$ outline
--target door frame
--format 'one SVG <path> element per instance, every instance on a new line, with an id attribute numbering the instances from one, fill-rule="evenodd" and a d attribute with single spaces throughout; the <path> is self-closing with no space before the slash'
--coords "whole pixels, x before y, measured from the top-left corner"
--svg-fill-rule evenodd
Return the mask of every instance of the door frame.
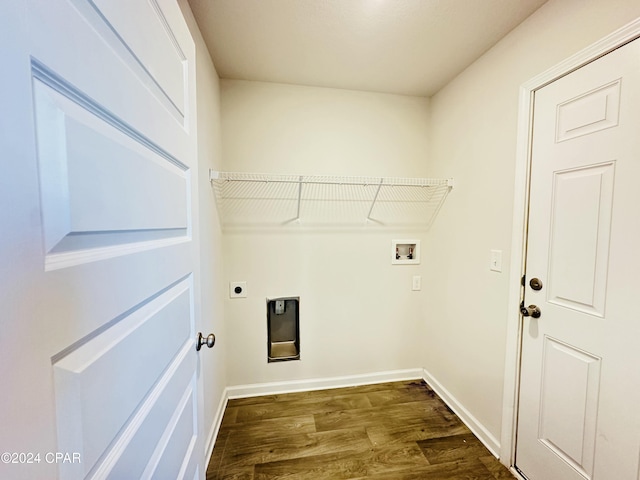
<path id="1" fill-rule="evenodd" d="M 515 467 L 516 433 L 519 404 L 519 387 L 521 360 L 521 346 L 523 337 L 522 320 L 519 310 L 523 289 L 519 280 L 525 273 L 526 248 L 528 219 L 530 172 L 534 95 L 537 90 L 626 44 L 640 37 L 640 17 L 521 85 L 519 95 L 515 182 L 512 238 L 510 264 L 510 285 L 508 297 L 508 307 L 507 330 L 500 452 L 500 461 L 508 467 Z"/>

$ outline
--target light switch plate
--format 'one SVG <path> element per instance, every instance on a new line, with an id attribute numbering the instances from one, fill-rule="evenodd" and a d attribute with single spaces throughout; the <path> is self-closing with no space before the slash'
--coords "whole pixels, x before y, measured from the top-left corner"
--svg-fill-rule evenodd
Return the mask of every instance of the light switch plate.
<path id="1" fill-rule="evenodd" d="M 412 281 L 412 291 L 420 291 L 421 289 L 421 276 L 419 275 L 415 275 L 417 276 L 413 276 Z"/>
<path id="2" fill-rule="evenodd" d="M 490 269 L 491 271 L 500 272 L 502 271 L 502 251 L 500 250 L 491 250 L 490 259 Z"/>

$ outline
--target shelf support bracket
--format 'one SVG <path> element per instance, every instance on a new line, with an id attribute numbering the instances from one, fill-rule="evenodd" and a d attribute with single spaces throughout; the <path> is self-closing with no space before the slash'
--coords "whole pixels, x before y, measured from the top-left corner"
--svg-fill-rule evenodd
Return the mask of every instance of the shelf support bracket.
<path id="1" fill-rule="evenodd" d="M 378 196 L 380 191 L 383 184 L 384 178 L 381 178 L 379 183 L 370 208 L 367 216 L 367 220 L 373 220 L 371 217 L 372 212 L 376 202 Z"/>
<path id="2" fill-rule="evenodd" d="M 297 203 L 297 212 L 295 220 L 297 221 L 300 219 L 301 201 L 301 196 L 303 181 L 303 176 L 299 176 L 298 200 Z"/>

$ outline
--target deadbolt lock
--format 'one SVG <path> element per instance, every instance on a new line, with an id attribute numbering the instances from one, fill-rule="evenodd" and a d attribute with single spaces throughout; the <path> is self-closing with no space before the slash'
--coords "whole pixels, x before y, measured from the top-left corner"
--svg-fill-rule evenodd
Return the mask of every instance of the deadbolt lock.
<path id="1" fill-rule="evenodd" d="M 527 307 L 524 306 L 524 302 L 522 302 L 520 306 L 520 310 L 522 315 L 526 317 L 526 316 L 530 316 L 533 318 L 539 318 L 541 315 L 541 310 L 535 305 L 530 305 Z"/>
<path id="2" fill-rule="evenodd" d="M 532 278 L 529 283 L 530 287 L 534 290 L 538 291 L 542 289 L 543 285 L 541 280 L 537 278 Z"/>

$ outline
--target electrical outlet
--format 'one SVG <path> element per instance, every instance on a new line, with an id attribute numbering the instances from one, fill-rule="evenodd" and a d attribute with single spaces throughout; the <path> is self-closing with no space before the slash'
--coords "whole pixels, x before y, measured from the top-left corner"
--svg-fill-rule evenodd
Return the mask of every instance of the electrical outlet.
<path id="1" fill-rule="evenodd" d="M 420 291 L 421 289 L 421 276 L 417 275 L 415 276 L 413 276 L 412 283 L 412 290 L 415 291 Z"/>
<path id="2" fill-rule="evenodd" d="M 229 294 L 230 298 L 247 298 L 247 288 L 246 281 L 241 281 L 239 282 L 230 282 Z"/>

